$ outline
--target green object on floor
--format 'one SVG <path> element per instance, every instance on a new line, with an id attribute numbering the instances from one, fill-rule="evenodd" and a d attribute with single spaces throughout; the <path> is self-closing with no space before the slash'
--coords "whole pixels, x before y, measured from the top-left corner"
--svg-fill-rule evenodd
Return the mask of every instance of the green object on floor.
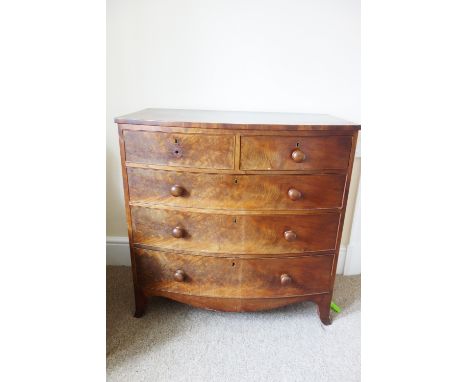
<path id="1" fill-rule="evenodd" d="M 332 301 L 331 303 L 331 307 L 330 305 L 331 309 L 332 309 L 336 312 L 339 313 L 341 312 L 341 308 Z"/>

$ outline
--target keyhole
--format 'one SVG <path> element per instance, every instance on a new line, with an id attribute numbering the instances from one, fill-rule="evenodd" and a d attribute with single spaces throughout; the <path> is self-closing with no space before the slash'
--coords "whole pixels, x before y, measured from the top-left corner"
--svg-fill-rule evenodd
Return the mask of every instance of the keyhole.
<path id="1" fill-rule="evenodd" d="M 178 140 L 177 137 L 174 141 L 175 144 L 178 144 Z"/>
<path id="2" fill-rule="evenodd" d="M 233 218 L 233 223 L 237 223 L 237 218 Z"/>
<path id="3" fill-rule="evenodd" d="M 234 182 L 236 184 L 238 184 L 238 179 L 235 179 Z"/>
<path id="4" fill-rule="evenodd" d="M 296 147 L 299 147 L 299 142 L 297 142 L 296 145 Z"/>
<path id="5" fill-rule="evenodd" d="M 232 264 L 233 268 L 235 265 L 234 261 Z"/>

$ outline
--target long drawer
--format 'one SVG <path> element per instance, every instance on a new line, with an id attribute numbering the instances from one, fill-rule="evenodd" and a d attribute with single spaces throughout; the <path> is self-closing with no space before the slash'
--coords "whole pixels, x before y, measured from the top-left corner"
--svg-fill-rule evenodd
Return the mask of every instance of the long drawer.
<path id="1" fill-rule="evenodd" d="M 271 210 L 283 209 L 290 210 L 324 208 L 342 208 L 346 175 L 251 175 L 207 174 L 173 171 L 164 171 L 149 169 L 128 167 L 127 170 L 130 201 L 153 203 L 158 203 L 181 207 L 192 207 L 222 209 Z"/>
<path id="2" fill-rule="evenodd" d="M 330 251 L 335 249 L 340 213 L 299 214 L 295 215 L 287 214 L 243 214 L 235 215 L 223 213 L 207 213 L 132 206 L 131 211 L 133 226 L 133 243 L 175 250 L 220 253 L 266 254 L 297 253 L 320 251 Z"/>
<path id="3" fill-rule="evenodd" d="M 147 295 L 156 294 L 159 290 L 190 295 L 216 297 L 245 298 L 267 298 L 284 297 L 327 292 L 330 286 L 330 279 L 333 257 L 328 255 L 262 259 L 223 258 L 191 255 L 182 255 L 175 253 L 154 251 L 143 249 L 135 249 L 139 284 Z"/>

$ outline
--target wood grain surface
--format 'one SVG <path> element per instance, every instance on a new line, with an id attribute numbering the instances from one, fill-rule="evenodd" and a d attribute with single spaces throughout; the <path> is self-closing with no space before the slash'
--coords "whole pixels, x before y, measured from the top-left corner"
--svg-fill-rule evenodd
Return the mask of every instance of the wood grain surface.
<path id="1" fill-rule="evenodd" d="M 187 128 L 232 129 L 240 130 L 245 129 L 280 130 L 323 130 L 330 131 L 337 130 L 341 131 L 348 130 L 358 130 L 361 126 L 351 122 L 325 114 L 303 113 L 250 112 L 246 111 L 226 111 L 204 110 L 170 109 L 159 109 L 149 108 L 130 114 L 115 118 L 115 122 L 121 124 L 170 126 L 178 127 L 182 126 Z"/>
<path id="2" fill-rule="evenodd" d="M 232 169 L 234 166 L 234 136 L 230 135 L 187 134 L 154 132 L 130 131 L 125 130 L 124 133 L 126 156 L 127 161 L 142 163 L 149 163 L 158 165 L 162 165 L 219 169 Z"/>
<path id="3" fill-rule="evenodd" d="M 182 255 L 175 253 L 136 249 L 138 275 L 144 292 L 149 295 L 157 294 L 159 290 L 197 296 L 243 298 L 270 298 L 300 296 L 317 293 L 325 293 L 329 290 L 330 274 L 333 257 L 329 255 L 266 259 L 250 259 L 224 258 Z M 285 273 L 292 279 L 287 285 L 281 285 L 281 277 Z M 185 274 L 183 279 L 177 278 L 177 272 Z"/>
<path id="4" fill-rule="evenodd" d="M 269 136 L 241 136 L 241 147 L 240 168 L 244 170 L 303 170 L 326 169 L 347 169 L 349 162 L 353 137 L 345 136 L 305 137 L 289 136 L 291 137 Z M 299 162 L 294 160 L 292 155 L 295 151 L 303 153 L 305 159 Z"/>
<path id="5" fill-rule="evenodd" d="M 300 253 L 312 251 L 333 251 L 335 247 L 340 215 L 339 213 L 327 213 L 307 215 L 237 215 L 193 212 L 131 206 L 134 243 L 167 249 L 215 253 L 267 253 L 271 254 L 294 253 Z M 172 230 L 176 227 L 181 227 L 185 233 L 184 237 L 180 238 L 173 237 Z M 294 231 L 298 238 L 294 241 L 287 241 L 284 236 L 285 231 Z"/>
<path id="6" fill-rule="evenodd" d="M 342 208 L 345 181 L 346 175 L 249 175 L 205 174 L 201 175 L 197 173 L 177 171 L 160 171 L 151 169 L 133 168 L 127 168 L 130 200 L 136 202 L 153 203 L 190 208 L 192 207 L 220 209 L 276 210 L 280 209 L 293 210 L 305 210 L 315 208 Z M 182 191 L 181 195 L 175 196 L 170 191 L 175 186 L 179 186 Z M 295 190 L 299 193 L 295 201 L 289 194 L 289 190 Z"/>

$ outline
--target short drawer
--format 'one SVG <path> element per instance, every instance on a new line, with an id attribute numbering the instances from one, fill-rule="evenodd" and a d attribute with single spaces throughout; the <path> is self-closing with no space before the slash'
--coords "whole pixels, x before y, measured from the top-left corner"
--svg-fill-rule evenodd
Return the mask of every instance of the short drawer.
<path id="1" fill-rule="evenodd" d="M 318 251 L 331 251 L 335 249 L 340 216 L 339 212 L 291 215 L 287 214 L 244 214 L 234 215 L 222 213 L 194 212 L 132 206 L 131 211 L 133 226 L 133 239 L 135 243 L 172 250 L 191 251 L 210 253 L 261 254 L 285 254 Z"/>
<path id="2" fill-rule="evenodd" d="M 183 255 L 171 252 L 164 252 L 141 249 L 136 249 L 136 265 L 138 281 L 147 295 L 156 294 L 160 290 L 176 293 L 198 296 L 240 298 L 267 298 L 284 297 L 329 292 L 333 256 L 329 255 L 280 258 L 272 258 L 252 259 L 226 258 L 192 255 Z"/>
<path id="3" fill-rule="evenodd" d="M 342 175 L 251 175 L 207 174 L 156 170 L 129 167 L 127 170 L 130 202 L 158 203 L 181 207 L 192 207 L 222 209 L 275 210 L 281 209 L 288 210 L 301 210 L 325 208 L 342 208 L 346 176 Z"/>
<path id="4" fill-rule="evenodd" d="M 234 148 L 235 140 L 234 136 L 230 135 L 187 134 L 125 130 L 123 134 L 125 147 L 125 158 L 127 162 L 132 162 L 158 165 L 188 167 L 222 169 L 234 169 Z"/>
<path id="5" fill-rule="evenodd" d="M 241 136 L 241 151 L 240 168 L 243 170 L 343 170 L 347 168 L 349 161 L 352 144 L 352 136 L 318 136 L 310 137 L 268 136 Z"/>

